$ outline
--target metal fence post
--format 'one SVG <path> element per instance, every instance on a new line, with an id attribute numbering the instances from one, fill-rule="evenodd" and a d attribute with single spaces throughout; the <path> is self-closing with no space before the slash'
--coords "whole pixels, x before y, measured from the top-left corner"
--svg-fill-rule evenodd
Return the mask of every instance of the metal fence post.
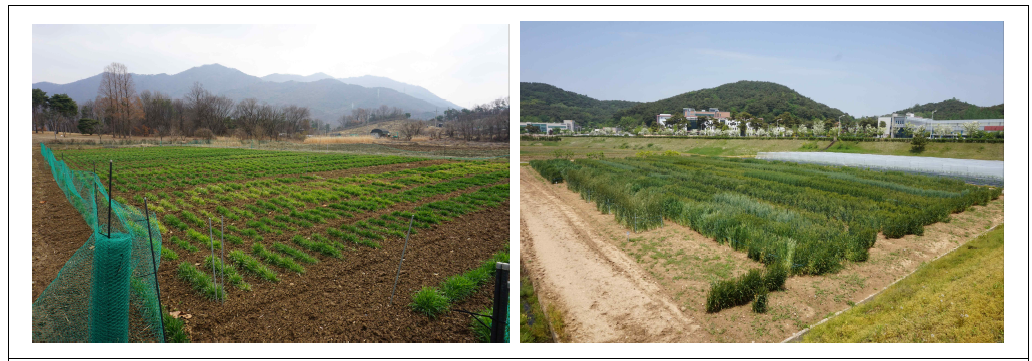
<path id="1" fill-rule="evenodd" d="M 158 305 L 158 313 L 161 325 L 161 338 L 162 342 L 166 342 L 165 335 L 165 329 L 163 313 L 163 308 L 161 302 L 161 298 L 160 289 L 158 281 L 156 256 L 155 258 L 154 251 L 152 233 L 147 202 L 147 198 L 144 196 L 144 204 L 148 233 L 148 241 L 150 246 L 152 262 L 152 270 L 154 278 Z"/>
<path id="2" fill-rule="evenodd" d="M 505 343 L 505 338 L 506 320 L 507 320 L 509 300 L 509 263 L 496 262 L 495 283 L 492 321 L 491 328 L 491 343 Z"/>

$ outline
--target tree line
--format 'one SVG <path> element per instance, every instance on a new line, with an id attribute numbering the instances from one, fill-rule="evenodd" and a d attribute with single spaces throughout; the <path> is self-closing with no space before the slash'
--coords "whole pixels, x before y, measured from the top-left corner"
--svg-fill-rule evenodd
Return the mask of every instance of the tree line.
<path id="1" fill-rule="evenodd" d="M 56 132 L 79 132 L 83 134 L 124 138 L 135 136 L 153 136 L 178 139 L 189 136 L 212 140 L 215 136 L 230 136 L 242 139 L 265 139 L 300 138 L 309 133 L 332 131 L 331 124 L 312 119 L 310 108 L 296 105 L 278 106 L 260 102 L 255 98 L 247 98 L 237 102 L 224 95 L 215 95 L 196 82 L 182 98 L 173 98 L 164 92 L 136 91 L 132 76 L 124 64 L 112 63 L 104 69 L 96 98 L 79 105 L 66 94 L 48 95 L 40 89 L 33 89 L 32 106 L 33 128 L 35 132 L 50 130 Z M 449 109 L 429 122 L 411 121 L 412 125 L 404 126 L 409 137 L 426 133 L 432 138 L 445 137 L 470 141 L 508 141 L 509 97 L 503 97 L 488 103 L 461 110 Z M 399 108 L 382 105 L 374 109 L 357 108 L 337 120 L 337 130 L 385 121 L 410 119 L 412 115 Z"/>
<path id="2" fill-rule="evenodd" d="M 249 98 L 236 102 L 225 96 L 212 94 L 197 81 L 182 98 L 175 99 L 162 92 L 136 91 L 132 76 L 124 64 L 113 63 L 104 69 L 96 98 L 79 105 L 65 94 L 48 95 L 40 89 L 33 89 L 33 119 L 34 131 L 39 132 L 46 128 L 56 132 L 77 130 L 81 133 L 101 136 L 105 134 L 118 138 L 127 138 L 133 136 L 150 136 L 178 138 L 193 136 L 209 139 L 219 136 L 233 136 L 242 139 L 279 139 L 283 136 L 296 137 L 308 132 L 312 123 L 309 108 L 294 105 L 278 106 L 261 103 L 256 98 Z"/>

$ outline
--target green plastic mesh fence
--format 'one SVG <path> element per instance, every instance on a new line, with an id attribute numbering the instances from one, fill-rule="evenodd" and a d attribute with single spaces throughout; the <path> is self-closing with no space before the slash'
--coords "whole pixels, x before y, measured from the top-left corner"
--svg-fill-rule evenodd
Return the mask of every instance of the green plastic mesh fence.
<path id="1" fill-rule="evenodd" d="M 53 151 L 41 143 L 41 153 L 49 165 L 55 180 L 71 205 L 79 211 L 86 223 L 92 227 L 93 233 L 67 262 L 55 278 L 33 304 L 33 342 L 164 342 L 164 334 L 157 291 L 157 281 L 155 273 L 159 266 L 162 242 L 156 217 L 152 212 L 149 225 L 143 212 L 135 207 L 110 200 L 110 210 L 108 194 L 97 174 L 87 171 L 72 170 L 62 161 L 55 159 Z"/>

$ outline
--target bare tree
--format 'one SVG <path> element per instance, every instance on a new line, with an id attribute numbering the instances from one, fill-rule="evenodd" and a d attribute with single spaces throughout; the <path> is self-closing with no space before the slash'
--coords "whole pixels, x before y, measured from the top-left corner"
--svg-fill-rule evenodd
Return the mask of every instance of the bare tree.
<path id="1" fill-rule="evenodd" d="M 185 102 L 181 99 L 176 99 L 172 101 L 172 117 L 169 134 L 172 139 L 181 138 L 187 134 L 188 124 L 187 116 L 188 108 Z"/>
<path id="2" fill-rule="evenodd" d="M 266 104 L 263 103 L 258 109 L 258 115 L 259 121 L 264 131 L 268 133 L 269 137 L 278 140 L 284 123 L 284 114 L 278 107 Z"/>
<path id="3" fill-rule="evenodd" d="M 423 121 L 413 120 L 412 121 L 408 121 L 401 125 L 400 136 L 405 140 L 411 140 L 415 136 L 421 135 L 426 127 L 425 123 Z"/>
<path id="4" fill-rule="evenodd" d="M 299 133 L 306 127 L 310 112 L 307 107 L 302 107 L 291 105 L 284 108 L 283 109 L 285 125 L 285 132 L 291 135 Z"/>
<path id="5" fill-rule="evenodd" d="M 210 121 L 216 134 L 223 134 L 227 133 L 229 125 L 227 121 L 233 113 L 234 108 L 234 104 L 233 100 L 225 96 L 210 96 L 206 99 L 208 104 L 208 112 L 207 116 L 211 119 Z"/>
<path id="6" fill-rule="evenodd" d="M 243 129 L 248 136 L 251 137 L 255 135 L 255 130 L 260 124 L 260 119 L 258 115 L 259 106 L 256 98 L 246 98 L 236 104 L 236 105 L 234 114 L 239 126 Z"/>
<path id="7" fill-rule="evenodd" d="M 124 64 L 114 62 L 105 68 L 98 91 L 99 100 L 96 102 L 101 104 L 110 122 L 112 134 L 116 134 L 125 137 L 129 136 L 132 122 L 139 116 L 138 100 L 132 76 Z"/>

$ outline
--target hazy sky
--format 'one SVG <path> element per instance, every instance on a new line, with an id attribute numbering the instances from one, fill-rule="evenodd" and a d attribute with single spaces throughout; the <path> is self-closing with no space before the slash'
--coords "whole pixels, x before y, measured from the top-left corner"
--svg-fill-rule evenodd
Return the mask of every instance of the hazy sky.
<path id="1" fill-rule="evenodd" d="M 988 106 L 1004 103 L 1003 22 L 521 22 L 520 35 L 520 81 L 541 82 L 603 100 L 654 101 L 686 92 L 743 80 L 771 81 L 787 86 L 812 99 L 856 116 L 881 114 L 954 97 L 979 106 Z"/>
<path id="2" fill-rule="evenodd" d="M 508 25 L 456 25 L 435 22 L 432 26 L 386 23 L 382 27 L 365 24 L 348 25 L 33 25 L 32 44 L 32 82 L 47 81 L 60 84 L 68 83 L 101 73 L 106 65 L 116 61 L 125 64 L 131 72 L 141 74 L 178 73 L 195 66 L 216 63 L 259 77 L 274 73 L 308 75 L 322 71 L 334 77 L 376 75 L 424 87 L 441 97 L 464 107 L 485 103 L 508 94 Z"/>

